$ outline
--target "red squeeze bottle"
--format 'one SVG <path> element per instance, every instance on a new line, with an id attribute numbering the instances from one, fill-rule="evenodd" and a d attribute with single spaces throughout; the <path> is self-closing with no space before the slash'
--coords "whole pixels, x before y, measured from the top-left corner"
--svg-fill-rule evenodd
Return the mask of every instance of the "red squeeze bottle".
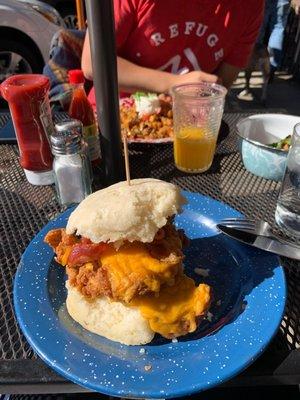
<path id="1" fill-rule="evenodd" d="M 83 126 L 83 136 L 88 145 L 88 154 L 93 166 L 96 166 L 100 164 L 101 158 L 99 135 L 95 115 L 92 107 L 88 99 L 84 88 L 84 84 L 85 80 L 82 70 L 68 70 L 69 83 L 73 85 L 73 90 L 68 115 L 69 113 L 70 117 L 78 120 L 82 122 Z"/>
<path id="2" fill-rule="evenodd" d="M 54 182 L 52 167 L 53 158 L 50 147 L 49 137 L 54 129 L 51 114 L 48 94 L 50 86 L 49 80 L 46 76 L 39 74 L 21 74 L 9 77 L 1 84 L 0 89 L 2 97 L 8 102 L 17 139 L 20 155 L 20 163 L 29 182 L 35 185 L 46 185 Z"/>

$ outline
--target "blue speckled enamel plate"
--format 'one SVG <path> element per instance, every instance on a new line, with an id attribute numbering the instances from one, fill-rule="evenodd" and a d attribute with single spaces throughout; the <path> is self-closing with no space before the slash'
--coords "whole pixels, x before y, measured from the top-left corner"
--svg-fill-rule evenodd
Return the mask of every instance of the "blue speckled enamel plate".
<path id="1" fill-rule="evenodd" d="M 185 264 L 187 273 L 199 282 L 203 281 L 212 286 L 214 297 L 208 320 L 204 321 L 196 332 L 174 342 L 158 337 L 149 345 L 128 347 L 108 340 L 88 332 L 71 319 L 66 312 L 65 303 L 66 293 L 64 285 L 65 277 L 63 268 L 54 262 L 52 250 L 42 242 L 46 232 L 54 228 L 65 226 L 70 210 L 48 224 L 32 241 L 23 255 L 15 278 L 14 289 L 14 301 L 17 318 L 26 337 L 33 348 L 43 360 L 64 377 L 82 386 L 110 395 L 128 397 L 166 398 L 186 395 L 212 387 L 232 377 L 245 368 L 259 356 L 276 332 L 283 314 L 286 288 L 284 274 L 277 257 L 241 244 L 218 233 L 215 226 L 222 218 L 240 216 L 238 212 L 223 204 L 198 194 L 184 192 L 189 202 L 184 211 L 176 220 L 179 227 L 183 228 L 192 241 L 186 252 Z M 195 273 L 194 268 L 207 269 L 207 278 Z"/>

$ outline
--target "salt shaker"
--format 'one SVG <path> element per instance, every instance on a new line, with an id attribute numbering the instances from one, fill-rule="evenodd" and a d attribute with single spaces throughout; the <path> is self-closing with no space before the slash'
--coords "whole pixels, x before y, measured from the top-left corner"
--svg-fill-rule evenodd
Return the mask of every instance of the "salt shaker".
<path id="1" fill-rule="evenodd" d="M 62 205 L 68 206 L 72 204 L 81 202 L 85 197 L 91 193 L 91 168 L 89 159 L 87 153 L 87 146 L 82 137 L 82 122 L 75 120 L 60 122 L 55 125 L 55 134 L 51 135 L 51 140 L 52 152 L 54 156 L 53 167 L 56 188 L 59 200 Z"/>

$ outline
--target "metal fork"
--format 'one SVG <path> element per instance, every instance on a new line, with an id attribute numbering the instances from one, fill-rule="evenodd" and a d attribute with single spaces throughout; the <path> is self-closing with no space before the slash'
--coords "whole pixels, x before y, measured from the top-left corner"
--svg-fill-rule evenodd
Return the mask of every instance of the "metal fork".
<path id="1" fill-rule="evenodd" d="M 258 220 L 237 218 L 227 218 L 220 221 L 219 223 L 231 228 L 235 228 L 248 233 L 254 234 L 271 238 L 290 244 L 297 245 L 297 244 L 289 240 L 283 238 L 273 233 L 272 229 L 270 225 L 267 221 L 262 220 Z"/>

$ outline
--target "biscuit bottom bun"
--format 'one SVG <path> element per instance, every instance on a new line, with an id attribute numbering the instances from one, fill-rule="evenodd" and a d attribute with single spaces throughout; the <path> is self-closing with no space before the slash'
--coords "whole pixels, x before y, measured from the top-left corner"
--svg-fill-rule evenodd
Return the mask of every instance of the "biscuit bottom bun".
<path id="1" fill-rule="evenodd" d="M 67 309 L 71 317 L 77 322 L 85 328 L 90 331 L 111 340 L 119 342 L 126 345 L 142 345 L 151 342 L 155 334 L 151 329 L 147 320 L 143 318 L 137 307 L 129 307 L 120 302 L 114 302 L 106 297 L 102 297 L 98 298 L 93 301 L 88 300 L 74 287 L 67 282 L 66 285 L 68 292 L 66 303 Z"/>

